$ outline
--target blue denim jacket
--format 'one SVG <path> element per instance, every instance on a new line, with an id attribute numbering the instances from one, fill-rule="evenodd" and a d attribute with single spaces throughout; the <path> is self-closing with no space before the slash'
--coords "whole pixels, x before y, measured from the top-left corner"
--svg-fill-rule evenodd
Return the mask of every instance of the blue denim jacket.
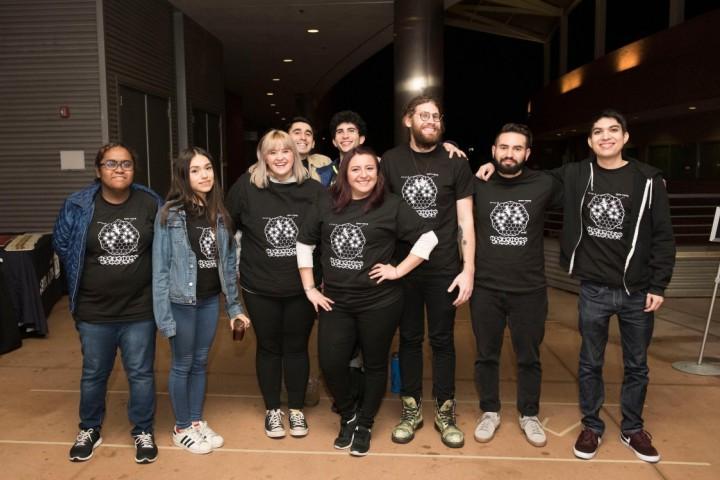
<path id="1" fill-rule="evenodd" d="M 65 201 L 54 226 L 52 241 L 54 249 L 62 262 L 67 281 L 70 312 L 75 313 L 78 288 L 82 277 L 86 246 L 86 237 L 94 213 L 95 199 L 101 188 L 100 182 L 96 181 L 83 189 L 70 195 Z M 146 192 L 154 198 L 160 207 L 163 201 L 155 192 L 142 185 L 133 183 L 131 189 Z"/>
<path id="2" fill-rule="evenodd" d="M 176 324 L 172 316 L 170 307 L 171 303 L 190 305 L 196 305 L 197 260 L 189 242 L 186 225 L 186 215 L 184 210 L 174 207 L 168 213 L 166 225 L 160 225 L 161 211 L 156 216 L 154 231 L 153 250 L 153 307 L 156 324 L 163 335 L 169 338 L 176 334 Z M 230 319 L 244 313 L 238 299 L 238 293 L 236 273 L 236 249 L 234 237 L 230 236 L 220 215 L 216 227 L 216 238 L 218 249 L 218 267 L 222 291 L 225 296 L 225 306 Z"/>

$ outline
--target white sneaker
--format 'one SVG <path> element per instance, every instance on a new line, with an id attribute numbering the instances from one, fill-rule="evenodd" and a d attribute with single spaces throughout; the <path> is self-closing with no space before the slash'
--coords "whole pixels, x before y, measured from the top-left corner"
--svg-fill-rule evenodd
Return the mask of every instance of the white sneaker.
<path id="1" fill-rule="evenodd" d="M 495 412 L 485 412 L 480 419 L 474 433 L 474 438 L 481 443 L 488 443 L 494 436 L 496 429 L 500 426 L 501 420 L 499 413 Z"/>
<path id="2" fill-rule="evenodd" d="M 289 409 L 289 425 L 290 435 L 294 437 L 302 437 L 308 435 L 308 426 L 302 410 L 296 409 Z"/>
<path id="3" fill-rule="evenodd" d="M 188 451 L 195 454 L 209 454 L 212 450 L 212 446 L 200 433 L 191 426 L 179 431 L 173 430 L 173 443 L 177 446 L 183 448 Z"/>
<path id="4" fill-rule="evenodd" d="M 520 428 L 524 431 L 527 441 L 532 445 L 538 447 L 542 447 L 546 445 L 547 439 L 542 425 L 536 416 L 520 416 L 519 420 Z"/>
<path id="5" fill-rule="evenodd" d="M 193 424 L 193 428 L 204 438 L 208 441 L 213 449 L 221 448 L 224 444 L 224 438 L 211 429 L 206 421 L 202 420 L 197 423 Z"/>
<path id="6" fill-rule="evenodd" d="M 282 417 L 285 414 L 279 409 L 273 409 L 271 410 L 266 410 L 265 425 L 265 431 L 267 436 L 271 438 L 281 438 L 285 436 L 286 432 L 282 422 Z"/>

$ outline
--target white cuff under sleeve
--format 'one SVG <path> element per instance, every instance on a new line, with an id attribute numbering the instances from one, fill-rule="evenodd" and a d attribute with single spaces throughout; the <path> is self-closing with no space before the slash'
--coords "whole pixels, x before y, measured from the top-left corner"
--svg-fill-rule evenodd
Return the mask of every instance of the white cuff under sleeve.
<path id="1" fill-rule="evenodd" d="M 411 253 L 425 260 L 429 259 L 430 254 L 438 243 L 438 239 L 433 230 L 421 235 L 415 243 L 412 248 L 410 253 Z"/>
<path id="2" fill-rule="evenodd" d="M 313 252 L 316 247 L 315 245 L 308 245 L 297 241 L 296 246 L 298 268 L 313 268 Z"/>

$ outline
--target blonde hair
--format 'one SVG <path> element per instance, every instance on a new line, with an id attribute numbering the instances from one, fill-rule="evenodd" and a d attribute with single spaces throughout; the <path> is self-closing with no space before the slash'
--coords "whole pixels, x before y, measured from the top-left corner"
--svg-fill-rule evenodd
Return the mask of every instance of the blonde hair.
<path id="1" fill-rule="evenodd" d="M 292 175 L 296 178 L 297 183 L 300 184 L 307 179 L 309 175 L 307 169 L 303 166 L 294 142 L 288 133 L 277 129 L 272 129 L 265 134 L 261 139 L 258 144 L 256 152 L 258 161 L 249 168 L 250 180 L 256 187 L 262 189 L 267 187 L 269 183 L 270 171 L 267 167 L 265 156 L 274 148 L 287 148 L 292 151 L 293 157 Z"/>

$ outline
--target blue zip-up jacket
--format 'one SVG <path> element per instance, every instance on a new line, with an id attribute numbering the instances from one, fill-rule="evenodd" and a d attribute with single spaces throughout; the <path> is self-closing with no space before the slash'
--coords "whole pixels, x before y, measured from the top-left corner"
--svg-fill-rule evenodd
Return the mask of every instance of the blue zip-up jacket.
<path id="1" fill-rule="evenodd" d="M 326 187 L 330 187 L 333 183 L 336 177 L 339 170 L 339 164 L 340 158 L 333 160 L 330 164 L 320 167 L 316 168 L 316 173 L 318 177 L 321 184 Z"/>
<path id="2" fill-rule="evenodd" d="M 187 232 L 185 211 L 181 208 L 173 207 L 169 210 L 166 225 L 161 224 L 161 210 L 157 214 L 154 228 L 153 251 L 152 261 L 153 265 L 153 307 L 156 324 L 161 333 L 168 338 L 176 335 L 176 324 L 171 311 L 171 303 L 187 305 L 196 305 L 197 260 L 190 244 Z M 218 250 L 218 266 L 221 288 L 226 300 L 225 305 L 228 316 L 232 319 L 245 312 L 239 302 L 236 273 L 236 247 L 234 237 L 230 236 L 224 225 L 222 216 L 218 216 L 216 227 L 216 239 Z"/>
<path id="3" fill-rule="evenodd" d="M 67 281 L 69 298 L 69 310 L 75 314 L 79 284 L 82 277 L 86 246 L 87 233 L 94 213 L 95 199 L 101 187 L 100 181 L 96 181 L 85 188 L 72 194 L 66 199 L 54 225 L 52 241 L 55 250 L 63 265 Z M 142 185 L 132 183 L 131 189 L 145 192 L 152 196 L 158 203 L 158 209 L 163 204 L 163 200 L 153 191 Z"/>

